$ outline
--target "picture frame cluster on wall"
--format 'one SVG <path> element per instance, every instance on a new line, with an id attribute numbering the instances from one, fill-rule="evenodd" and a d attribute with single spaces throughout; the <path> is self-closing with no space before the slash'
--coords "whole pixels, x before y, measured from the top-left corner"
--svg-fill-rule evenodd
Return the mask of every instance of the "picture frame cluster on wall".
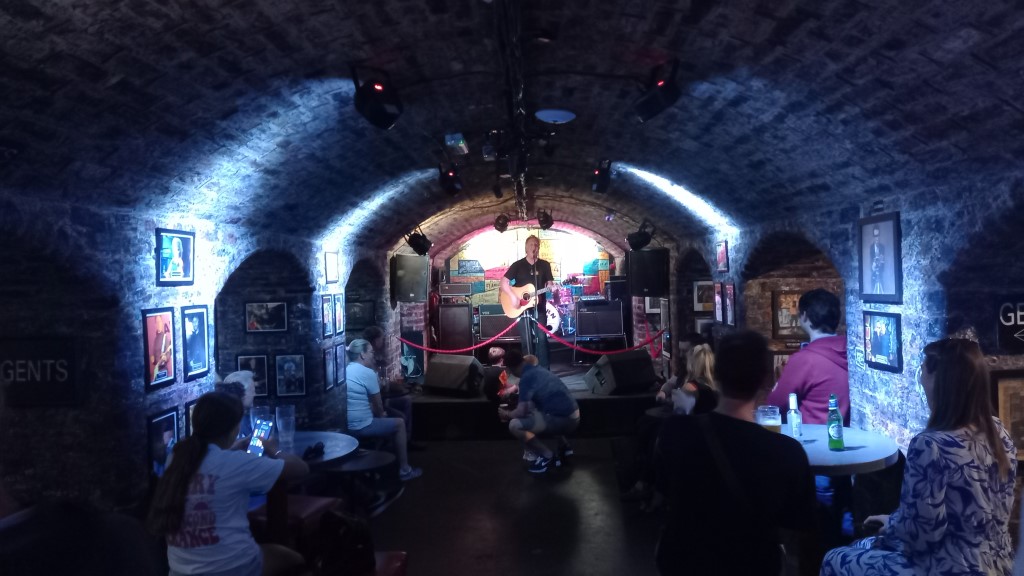
<path id="1" fill-rule="evenodd" d="M 178 324 L 176 320 L 174 307 L 142 309 L 143 357 L 143 378 L 147 392 L 175 383 L 178 379 L 177 351 L 175 345 Z M 210 328 L 209 308 L 205 305 L 191 305 L 180 308 L 183 348 L 181 352 L 182 362 L 183 382 L 192 381 L 208 375 L 210 370 Z"/>
<path id="2" fill-rule="evenodd" d="M 272 363 L 270 354 L 241 354 L 236 357 L 237 370 L 248 370 L 253 372 L 255 385 L 255 397 L 268 397 L 273 390 L 275 396 L 280 397 L 305 396 L 307 392 L 307 380 L 305 362 L 305 356 L 301 354 L 280 354 L 273 356 Z"/>
<path id="3" fill-rule="evenodd" d="M 345 330 L 345 319 L 344 294 L 330 294 L 321 296 L 321 320 L 323 328 L 323 335 L 325 338 L 340 334 Z"/>

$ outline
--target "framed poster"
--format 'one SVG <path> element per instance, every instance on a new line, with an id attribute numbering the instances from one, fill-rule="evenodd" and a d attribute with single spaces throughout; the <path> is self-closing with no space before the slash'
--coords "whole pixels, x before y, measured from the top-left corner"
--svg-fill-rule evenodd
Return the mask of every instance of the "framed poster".
<path id="1" fill-rule="evenodd" d="M 325 278 L 327 284 L 339 282 L 339 265 L 338 252 L 325 252 Z"/>
<path id="2" fill-rule="evenodd" d="M 704 334 L 704 331 L 708 329 L 707 327 L 714 324 L 714 319 L 710 317 L 703 317 L 699 318 L 696 318 L 694 322 L 694 331 L 699 334 Z"/>
<path id="3" fill-rule="evenodd" d="M 328 337 L 334 334 L 334 314 L 333 299 L 331 295 L 322 296 L 322 312 L 323 334 L 324 337 Z"/>
<path id="4" fill-rule="evenodd" d="M 346 378 L 347 352 L 345 344 L 339 344 L 334 348 L 335 356 L 335 365 L 336 367 L 335 372 L 336 384 L 341 384 L 345 382 Z"/>
<path id="5" fill-rule="evenodd" d="M 264 397 L 268 396 L 268 381 L 267 377 L 268 373 L 268 356 L 264 355 L 239 355 L 237 358 L 237 370 L 247 370 L 253 372 L 253 377 L 255 385 L 255 396 L 260 397 Z"/>
<path id="6" fill-rule="evenodd" d="M 210 367 L 209 360 L 210 356 L 208 326 L 208 307 L 204 305 L 182 307 L 181 313 L 184 332 L 183 343 L 183 368 L 185 381 L 191 381 L 207 375 Z"/>
<path id="7" fill-rule="evenodd" d="M 194 256 L 195 234 L 191 232 L 158 228 L 156 232 L 156 285 L 161 286 L 171 286 L 194 285 Z"/>
<path id="8" fill-rule="evenodd" d="M 410 331 L 401 333 L 402 338 L 406 342 L 402 342 L 400 362 L 402 376 L 407 379 L 423 378 L 424 374 L 424 350 L 406 343 L 410 342 L 419 346 L 423 345 L 423 331 Z"/>
<path id="9" fill-rule="evenodd" d="M 902 343 L 900 314 L 872 311 L 863 311 L 864 339 L 864 355 L 866 364 L 873 368 L 898 373 L 902 373 Z"/>
<path id="10" fill-rule="evenodd" d="M 799 316 L 799 302 L 802 292 L 798 291 L 772 291 L 772 338 L 779 340 L 792 340 L 796 341 L 807 340 L 809 336 L 800 325 Z"/>
<path id="11" fill-rule="evenodd" d="M 716 242 L 715 247 L 715 253 L 716 271 L 721 272 L 729 272 L 728 242 L 724 240 Z"/>
<path id="12" fill-rule="evenodd" d="M 735 295 L 735 287 L 733 283 L 724 284 L 725 318 L 725 323 L 732 326 L 736 326 Z"/>
<path id="13" fill-rule="evenodd" d="M 306 381 L 304 361 L 304 355 L 300 354 L 280 355 L 275 357 L 276 373 L 276 393 L 277 397 L 296 396 L 304 396 L 306 392 Z"/>
<path id="14" fill-rule="evenodd" d="M 723 292 L 722 283 L 714 283 L 715 314 L 715 321 L 720 323 L 723 322 L 724 316 L 724 311 Z"/>
<path id="15" fill-rule="evenodd" d="M 714 308 L 714 290 L 712 281 L 708 280 L 706 281 L 697 281 L 693 282 L 693 311 L 698 312 L 711 312 Z"/>
<path id="16" fill-rule="evenodd" d="M 288 326 L 287 319 L 287 304 L 283 302 L 261 302 L 257 303 L 245 303 L 245 310 L 246 332 L 274 332 L 287 331 Z"/>
<path id="17" fill-rule="evenodd" d="M 192 415 L 198 399 L 193 399 L 185 404 L 184 417 L 184 436 L 188 437 L 192 435 Z"/>
<path id="18" fill-rule="evenodd" d="M 335 334 L 340 335 L 344 330 L 344 293 L 334 294 L 333 300 L 335 328 Z"/>
<path id="19" fill-rule="evenodd" d="M 150 416 L 147 420 L 147 434 L 149 461 L 149 472 L 158 479 L 164 473 L 168 457 L 173 449 L 174 444 L 179 440 L 178 415 L 177 405 L 157 414 Z"/>
<path id="20" fill-rule="evenodd" d="M 786 365 L 794 351 L 778 351 L 772 350 L 773 360 L 773 372 L 775 381 L 778 382 Z"/>
<path id="21" fill-rule="evenodd" d="M 860 295 L 863 302 L 896 303 L 902 302 L 902 273 L 900 220 L 898 211 L 859 220 L 860 240 L 859 244 L 860 252 L 859 267 Z"/>
<path id="22" fill-rule="evenodd" d="M 142 310 L 143 322 L 144 365 L 144 377 L 145 387 L 147 391 L 171 384 L 176 380 L 175 368 L 176 364 L 174 345 L 175 326 L 173 308 L 167 307 Z"/>
<path id="23" fill-rule="evenodd" d="M 661 310 L 660 304 L 661 298 L 659 297 L 645 297 L 645 313 L 652 314 L 660 314 Z"/>
<path id="24" fill-rule="evenodd" d="M 336 383 L 336 377 L 335 352 L 333 347 L 323 351 L 323 361 L 324 373 L 325 391 L 327 391 L 334 387 Z"/>
<path id="25" fill-rule="evenodd" d="M 1006 429 L 1015 445 L 1024 447 L 1024 370 L 1018 369 L 1014 370 L 995 370 L 991 372 L 991 391 L 993 407 L 998 417 Z M 1024 453 L 1018 451 L 1018 461 L 1024 458 Z"/>
<path id="26" fill-rule="evenodd" d="M 362 330 L 367 327 L 375 324 L 375 305 L 373 301 L 345 301 L 346 330 Z"/>

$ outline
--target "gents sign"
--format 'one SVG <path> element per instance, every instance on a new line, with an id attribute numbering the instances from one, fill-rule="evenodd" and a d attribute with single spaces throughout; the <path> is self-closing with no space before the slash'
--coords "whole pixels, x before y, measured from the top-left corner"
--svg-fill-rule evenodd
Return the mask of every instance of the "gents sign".
<path id="1" fill-rule="evenodd" d="M 998 314 L 998 326 L 997 339 L 999 348 L 1008 352 L 1024 352 L 1024 296 L 1003 298 L 999 301 Z"/>
<path id="2" fill-rule="evenodd" d="M 50 339 L 0 339 L 0 376 L 9 383 L 8 400 L 11 405 L 64 405 L 77 403 L 77 398 L 73 341 L 68 339 L 54 338 Z"/>

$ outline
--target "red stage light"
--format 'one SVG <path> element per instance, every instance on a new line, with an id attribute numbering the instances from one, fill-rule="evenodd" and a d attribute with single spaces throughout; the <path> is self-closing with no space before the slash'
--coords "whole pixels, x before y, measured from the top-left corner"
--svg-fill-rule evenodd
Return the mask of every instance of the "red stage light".
<path id="1" fill-rule="evenodd" d="M 664 85 L 665 83 L 665 81 L 664 80 L 661 80 L 657 81 L 657 86 L 660 87 Z"/>
<path id="2" fill-rule="evenodd" d="M 373 88 L 377 91 L 382 91 L 384 90 L 384 86 L 382 84 L 378 83 L 374 83 L 373 86 Z"/>

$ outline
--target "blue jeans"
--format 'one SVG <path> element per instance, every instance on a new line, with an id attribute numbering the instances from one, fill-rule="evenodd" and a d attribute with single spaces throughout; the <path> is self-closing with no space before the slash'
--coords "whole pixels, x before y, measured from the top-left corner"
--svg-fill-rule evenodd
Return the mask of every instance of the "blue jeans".
<path id="1" fill-rule="evenodd" d="M 550 366 L 549 362 L 548 341 L 546 333 L 536 326 L 535 318 L 536 316 L 536 308 L 523 313 L 518 322 L 518 328 L 523 354 L 532 354 L 537 356 L 540 367 L 548 369 Z"/>

